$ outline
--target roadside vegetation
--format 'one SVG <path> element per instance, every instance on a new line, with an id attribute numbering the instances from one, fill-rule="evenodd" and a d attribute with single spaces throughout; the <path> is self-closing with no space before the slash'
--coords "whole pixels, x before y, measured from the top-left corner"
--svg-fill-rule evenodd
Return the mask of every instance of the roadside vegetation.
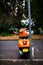
<path id="1" fill-rule="evenodd" d="M 19 29 L 23 27 L 24 29 L 25 27 L 28 28 L 29 27 L 29 23 L 28 25 L 26 25 L 22 22 L 20 21 L 24 19 L 25 21 L 28 17 L 28 0 L 0 0 L 0 35 L 2 36 L 6 36 L 10 35 L 8 36 L 13 35 L 18 35 L 19 31 Z M 33 23 L 34 21 L 34 25 L 32 27 L 33 32 L 34 30 L 34 34 L 43 34 L 43 2 L 40 0 L 30 0 L 31 2 L 31 18 Z M 40 4 L 40 5 L 39 6 L 39 4 Z"/>

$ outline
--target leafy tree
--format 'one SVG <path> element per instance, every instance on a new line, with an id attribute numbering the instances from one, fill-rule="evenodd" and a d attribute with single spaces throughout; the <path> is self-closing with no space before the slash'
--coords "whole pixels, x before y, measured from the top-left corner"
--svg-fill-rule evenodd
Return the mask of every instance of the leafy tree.
<path id="1" fill-rule="evenodd" d="M 43 4 L 43 1 L 41 0 L 31 0 L 31 10 L 32 18 L 34 19 L 35 23 L 35 24 L 34 30 L 36 30 L 36 33 L 40 33 L 39 29 L 40 27 L 41 29 L 40 30 L 43 29 L 43 6 L 42 8 Z"/>
<path id="2" fill-rule="evenodd" d="M 0 25 L 2 25 L 0 28 L 1 31 L 1 27 L 3 27 L 2 29 L 5 31 L 9 29 L 9 27 L 12 27 L 13 26 L 14 27 L 20 28 L 21 27 L 21 19 L 25 19 L 25 17 L 28 18 L 28 0 L 0 0 Z M 43 30 L 43 1 L 42 0 L 30 0 L 31 1 L 31 15 L 34 21 L 35 21 L 35 27 L 34 27 L 34 30 L 37 30 L 36 32 L 38 32 L 39 30 Z M 25 1 L 25 6 L 23 5 L 23 1 Z M 3 28 L 5 28 L 4 30 Z M 23 16 L 24 13 L 24 16 Z M 24 16 L 26 16 L 24 17 Z M 3 25 L 2 25 L 3 24 Z"/>

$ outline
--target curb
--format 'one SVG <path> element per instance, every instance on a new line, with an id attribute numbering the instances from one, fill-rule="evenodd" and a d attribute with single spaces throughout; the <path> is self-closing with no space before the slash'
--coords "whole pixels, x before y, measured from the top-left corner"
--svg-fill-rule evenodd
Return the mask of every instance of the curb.
<path id="1" fill-rule="evenodd" d="M 8 40 L 10 41 L 13 40 L 17 41 L 19 37 L 20 36 L 3 36 L 5 37 L 0 36 L 0 41 L 3 40 L 5 41 Z M 43 40 L 43 35 L 32 35 L 32 39 L 35 39 L 33 40 L 37 39 L 36 40 L 41 39 Z"/>

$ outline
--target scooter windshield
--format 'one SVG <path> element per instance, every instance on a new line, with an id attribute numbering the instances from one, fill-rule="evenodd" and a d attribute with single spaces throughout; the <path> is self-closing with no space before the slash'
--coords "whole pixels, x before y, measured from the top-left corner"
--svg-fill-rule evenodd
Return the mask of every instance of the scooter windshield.
<path id="1" fill-rule="evenodd" d="M 19 37 L 22 39 L 26 39 L 30 36 L 23 36 Z"/>

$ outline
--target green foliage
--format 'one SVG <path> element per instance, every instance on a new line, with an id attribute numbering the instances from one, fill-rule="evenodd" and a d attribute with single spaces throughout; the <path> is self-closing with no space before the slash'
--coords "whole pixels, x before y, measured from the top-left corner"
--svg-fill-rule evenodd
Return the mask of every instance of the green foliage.
<path id="1" fill-rule="evenodd" d="M 18 28 L 12 27 L 11 28 L 10 26 L 9 31 L 10 34 L 15 32 L 18 33 Z"/>
<path id="2" fill-rule="evenodd" d="M 3 33 L 0 33 L 1 36 L 6 36 L 8 34 L 5 32 L 1 32 Z"/>
<path id="3" fill-rule="evenodd" d="M 23 2 L 16 0 L 12 0 L 8 1 L 4 0 L 5 1 L 1 0 L 0 1 L 0 7 L 1 5 L 0 10 L 0 34 L 1 32 L 3 36 L 3 33 L 5 36 L 7 32 L 7 34 L 11 33 L 10 34 L 15 31 L 15 27 L 16 28 L 20 29 L 21 27 L 25 27 L 24 23 L 21 23 L 21 19 L 25 19 L 24 18 L 22 15 L 24 14 L 26 17 L 27 19 L 28 17 L 28 0 L 25 0 L 25 6 L 24 10 L 22 4 Z M 35 27 L 33 28 L 35 31 L 35 33 L 39 33 L 39 31 L 42 35 L 43 31 L 43 1 L 39 0 L 30 0 L 31 2 L 31 16 L 32 18 L 35 22 Z M 15 13 L 16 6 L 18 8 L 17 11 L 16 16 Z M 6 3 L 8 3 L 9 1 L 10 5 Z M 17 31 L 17 30 L 16 29 L 16 31 Z"/>
<path id="4" fill-rule="evenodd" d="M 35 25 L 34 30 L 35 28 L 36 33 L 39 33 L 43 34 L 43 6 L 42 8 L 43 4 L 43 1 L 39 0 L 31 0 L 31 15 L 34 21 L 35 21 Z M 41 32 L 42 29 L 42 33 Z"/>
<path id="5" fill-rule="evenodd" d="M 21 21 L 21 26 L 24 27 L 25 27 L 25 24 L 22 22 Z"/>
<path id="6" fill-rule="evenodd" d="M 28 0 L 25 0 L 25 14 L 27 18 L 28 16 Z"/>
<path id="7" fill-rule="evenodd" d="M 8 33 L 12 33 L 14 30 L 13 29 L 18 25 L 15 25 L 15 18 L 13 17 L 9 17 L 3 16 L 0 21 L 0 33 L 4 34 L 1 32 L 6 32 L 8 35 Z M 10 30 L 9 31 L 9 29 L 10 29 Z"/>
<path id="8" fill-rule="evenodd" d="M 9 32 L 11 35 L 14 31 L 14 28 L 12 27 L 9 28 Z"/>

